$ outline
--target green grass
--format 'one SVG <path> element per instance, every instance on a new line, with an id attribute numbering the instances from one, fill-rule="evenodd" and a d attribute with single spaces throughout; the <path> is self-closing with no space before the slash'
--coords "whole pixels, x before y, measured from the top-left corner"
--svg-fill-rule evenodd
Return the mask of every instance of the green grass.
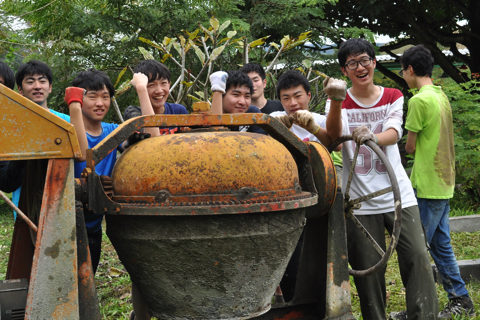
<path id="1" fill-rule="evenodd" d="M 132 309 L 130 279 L 111 244 L 108 238 L 104 233 L 101 263 L 97 271 L 96 280 L 97 291 L 103 319 L 123 319 L 128 320 L 128 315 Z M 387 313 L 405 310 L 405 292 L 399 275 L 397 258 L 395 253 L 388 264 L 386 276 L 388 301 L 387 302 Z M 0 257 L 0 275 L 4 280 L 7 267 L 13 229 L 13 216 L 11 210 L 4 204 L 0 203 Z M 458 260 L 475 259 L 480 259 L 480 252 L 477 245 L 480 241 L 480 231 L 473 233 L 452 233 L 452 244 Z M 476 308 L 478 316 L 473 319 L 480 319 L 480 283 L 470 282 L 467 286 Z M 352 293 L 352 312 L 357 319 L 361 319 L 359 300 L 356 291 L 353 281 L 351 279 Z M 442 287 L 437 285 L 437 291 L 441 310 L 448 301 L 447 296 Z M 466 319 L 472 319 L 459 317 L 455 320 Z"/>
<path id="2" fill-rule="evenodd" d="M 470 209 L 458 209 L 454 208 L 450 210 L 450 217 L 457 217 L 462 216 L 475 215 L 480 214 L 480 211 L 468 208 Z"/>
<path id="3" fill-rule="evenodd" d="M 397 256 L 395 252 L 388 264 L 386 273 L 387 303 L 387 314 L 397 311 L 401 311 L 406 309 L 405 300 L 405 290 L 402 283 L 399 271 Z M 459 260 L 480 259 L 480 253 L 477 245 L 480 241 L 480 231 L 472 233 L 452 233 L 452 246 L 458 261 Z M 456 317 L 455 320 L 465 319 L 480 319 L 480 282 L 471 282 L 467 284 L 467 289 L 475 305 L 477 312 L 477 316 L 473 318 L 465 317 Z M 350 281 L 352 290 L 352 311 L 356 319 L 362 319 L 360 309 L 360 304 L 356 289 L 352 277 Z M 447 294 L 441 285 L 436 284 L 437 290 L 437 294 L 439 299 L 440 311 L 444 308 L 448 302 Z"/>

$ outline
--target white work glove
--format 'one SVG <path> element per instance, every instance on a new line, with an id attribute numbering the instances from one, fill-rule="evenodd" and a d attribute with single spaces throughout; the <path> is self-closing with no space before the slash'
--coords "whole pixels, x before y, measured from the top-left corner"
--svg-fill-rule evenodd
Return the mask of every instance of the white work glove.
<path id="1" fill-rule="evenodd" d="M 140 73 L 134 73 L 132 80 L 130 81 L 131 85 L 135 88 L 140 87 L 147 87 L 148 83 L 148 78 L 145 74 L 138 72 Z"/>
<path id="2" fill-rule="evenodd" d="M 226 83 L 229 74 L 223 71 L 217 71 L 210 75 L 211 89 L 212 92 L 217 91 L 221 92 L 225 95 Z"/>
<path id="3" fill-rule="evenodd" d="M 286 114 L 283 115 L 273 116 L 285 126 L 289 129 L 292 127 L 293 123 L 293 118 L 290 116 Z"/>
<path id="4" fill-rule="evenodd" d="M 361 126 L 356 128 L 352 133 L 353 140 L 358 144 L 360 145 L 364 143 L 365 141 L 370 140 L 374 141 L 377 144 L 378 140 L 373 132 L 371 132 L 369 128 L 367 126 L 363 125 Z"/>
<path id="5" fill-rule="evenodd" d="M 315 122 L 313 114 L 306 110 L 299 110 L 292 114 L 291 116 L 293 119 L 294 123 L 298 125 L 314 135 L 317 134 L 320 129 L 320 126 Z"/>
<path id="6" fill-rule="evenodd" d="M 328 75 L 325 80 L 323 82 L 323 91 L 327 94 L 329 98 L 334 100 L 341 101 L 345 100 L 346 96 L 346 88 L 347 84 L 346 81 L 333 78 L 330 78 Z"/>

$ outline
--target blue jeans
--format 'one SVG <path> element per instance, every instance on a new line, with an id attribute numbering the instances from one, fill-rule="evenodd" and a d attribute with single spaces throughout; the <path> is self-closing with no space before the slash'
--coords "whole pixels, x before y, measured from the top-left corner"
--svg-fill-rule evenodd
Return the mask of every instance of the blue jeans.
<path id="1" fill-rule="evenodd" d="M 443 286 L 448 295 L 448 299 L 464 296 L 468 296 L 468 292 L 461 277 L 459 268 L 454 254 L 451 245 L 449 222 L 449 199 L 431 199 L 417 198 L 422 223 L 425 229 L 425 231 L 430 248 L 430 253 L 441 275 Z"/>

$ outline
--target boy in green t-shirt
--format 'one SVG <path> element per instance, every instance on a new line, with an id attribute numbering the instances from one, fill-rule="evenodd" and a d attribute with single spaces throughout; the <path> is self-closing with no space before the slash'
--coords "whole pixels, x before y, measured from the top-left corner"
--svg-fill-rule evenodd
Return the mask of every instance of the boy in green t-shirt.
<path id="1" fill-rule="evenodd" d="M 452 115 L 451 107 L 447 97 L 439 86 L 434 86 L 431 79 L 434 62 L 430 51 L 423 46 L 419 45 L 406 50 L 401 58 L 402 69 L 400 73 L 404 77 L 410 88 L 416 88 L 420 91 L 408 101 L 408 111 L 405 128 L 409 131 L 407 137 L 406 152 L 415 155 L 414 164 L 410 179 L 415 189 L 421 218 L 430 248 L 430 253 L 441 275 L 444 288 L 448 294 L 449 302 L 446 308 L 440 312 L 438 318 L 443 319 L 449 319 L 453 316 L 463 314 L 473 317 L 475 313 L 474 306 L 463 281 L 450 242 L 449 215 L 449 199 L 453 196 L 455 177 L 455 160 Z"/>

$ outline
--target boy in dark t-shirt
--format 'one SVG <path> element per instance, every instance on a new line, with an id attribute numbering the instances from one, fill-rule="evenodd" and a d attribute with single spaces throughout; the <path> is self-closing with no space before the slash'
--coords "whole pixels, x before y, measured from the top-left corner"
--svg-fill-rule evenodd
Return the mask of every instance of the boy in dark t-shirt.
<path id="1" fill-rule="evenodd" d="M 135 88 L 139 97 L 140 107 L 136 106 L 129 106 L 125 111 L 124 118 L 127 120 L 142 115 L 147 115 L 144 110 L 149 110 L 150 107 L 153 108 L 153 114 L 188 114 L 187 110 L 183 105 L 166 102 L 170 92 L 171 76 L 169 69 L 165 65 L 155 60 L 151 59 L 142 61 L 135 67 L 133 78 L 131 82 Z M 172 132 L 167 130 L 161 130 L 162 134 Z M 154 132 L 149 132 L 154 136 Z M 147 132 L 152 129 L 146 129 Z"/>
<path id="2" fill-rule="evenodd" d="M 238 71 L 229 71 L 228 73 L 223 71 L 217 71 L 210 76 L 212 95 L 212 106 L 211 110 L 213 114 L 246 113 L 262 113 L 257 107 L 251 105 L 251 96 L 253 92 L 253 84 L 249 77 L 245 74 Z M 240 126 L 238 127 L 230 127 L 230 130 L 235 131 L 266 134 L 264 130 L 256 126 Z"/>
<path id="3" fill-rule="evenodd" d="M 251 105 L 256 106 L 262 113 L 269 114 L 276 111 L 284 111 L 283 107 L 280 101 L 266 99 L 264 93 L 267 83 L 266 75 L 264 70 L 262 66 L 256 63 L 248 63 L 243 66 L 239 71 L 248 75 L 248 77 L 252 80 L 253 86 L 253 92 L 251 96 Z"/>
<path id="4" fill-rule="evenodd" d="M 139 98 L 140 106 L 129 106 L 125 111 L 124 118 L 126 120 L 143 115 L 163 114 L 167 115 L 172 114 L 188 114 L 187 110 L 183 105 L 166 102 L 170 93 L 171 75 L 169 70 L 165 65 L 155 60 L 151 59 L 142 61 L 134 68 L 134 75 L 131 83 L 135 88 Z M 133 311 L 130 312 L 129 320 L 141 320 L 152 319 L 148 311 L 148 307 L 136 284 L 132 282 L 132 297 Z M 163 128 L 160 130 L 157 128 L 145 128 L 145 131 L 151 133 L 153 137 L 162 134 L 168 134 L 176 132 L 176 128 Z"/>

